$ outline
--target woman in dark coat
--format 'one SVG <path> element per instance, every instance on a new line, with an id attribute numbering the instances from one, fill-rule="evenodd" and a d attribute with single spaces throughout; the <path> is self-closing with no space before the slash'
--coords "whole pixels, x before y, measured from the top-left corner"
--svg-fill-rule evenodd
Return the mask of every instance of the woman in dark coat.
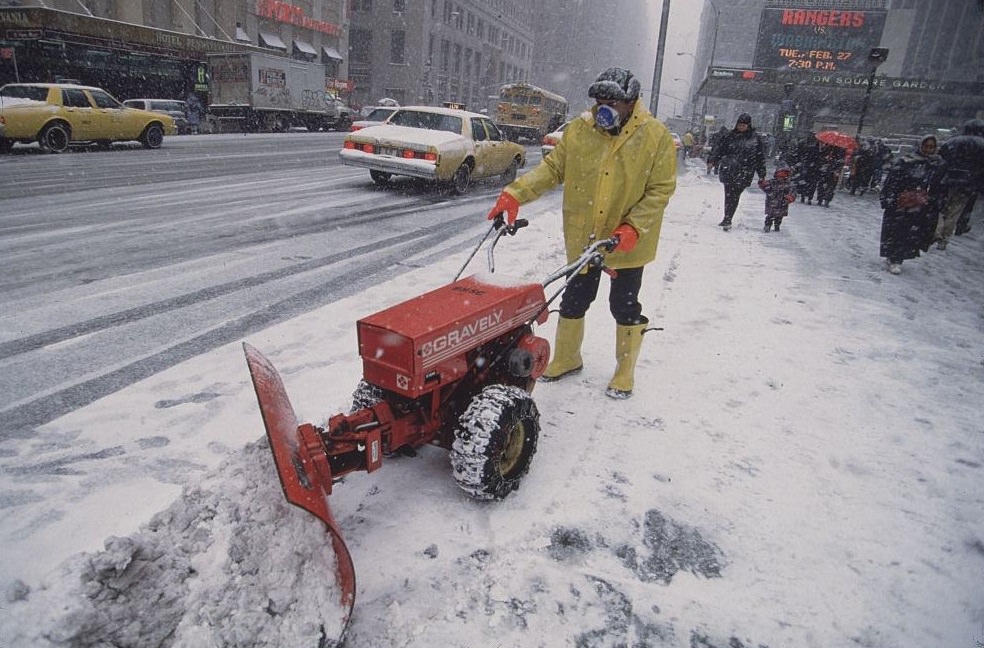
<path id="1" fill-rule="evenodd" d="M 920 251 L 926 251 L 932 242 L 945 194 L 941 182 L 943 162 L 937 152 L 937 141 L 934 135 L 923 137 L 918 151 L 897 159 L 887 176 L 880 194 L 880 202 L 884 211 L 880 239 L 880 256 L 888 259 L 888 272 L 899 275 L 904 260 L 920 257 Z"/>
<path id="2" fill-rule="evenodd" d="M 717 165 L 719 178 L 724 185 L 725 196 L 724 207 L 724 219 L 718 224 L 726 231 L 730 229 L 742 192 L 750 186 L 756 173 L 761 181 L 766 178 L 765 148 L 761 138 L 751 125 L 751 116 L 747 114 L 740 114 L 734 129 L 723 136 L 719 144 L 712 152 L 708 165 Z"/>

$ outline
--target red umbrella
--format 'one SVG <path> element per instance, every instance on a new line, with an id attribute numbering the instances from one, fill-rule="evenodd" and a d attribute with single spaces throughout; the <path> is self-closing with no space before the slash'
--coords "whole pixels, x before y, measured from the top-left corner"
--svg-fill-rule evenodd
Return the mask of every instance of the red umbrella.
<path id="1" fill-rule="evenodd" d="M 859 145 L 854 137 L 844 133 L 830 130 L 831 131 L 822 131 L 816 134 L 816 138 L 819 142 L 831 145 L 840 148 L 845 149 L 851 153 Z"/>

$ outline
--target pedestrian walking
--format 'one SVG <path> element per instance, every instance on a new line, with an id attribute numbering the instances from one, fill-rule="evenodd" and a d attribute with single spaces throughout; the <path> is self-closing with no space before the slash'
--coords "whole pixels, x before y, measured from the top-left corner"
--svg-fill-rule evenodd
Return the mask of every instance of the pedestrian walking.
<path id="1" fill-rule="evenodd" d="M 984 192 L 984 120 L 974 119 L 964 123 L 962 134 L 945 141 L 940 150 L 940 154 L 945 162 L 945 170 L 942 182 L 947 190 L 946 204 L 940 216 L 935 233 L 938 249 L 944 250 L 954 233 L 961 216 L 968 204 L 978 192 Z"/>
<path id="2" fill-rule="evenodd" d="M 884 209 L 880 237 L 880 256 L 887 259 L 889 273 L 901 274 L 903 260 L 916 258 L 930 246 L 945 196 L 945 190 L 942 185 L 943 161 L 937 153 L 937 139 L 931 135 L 923 138 L 917 151 L 897 159 L 885 179 L 880 195 L 880 205 Z"/>
<path id="3" fill-rule="evenodd" d="M 761 180 L 766 177 L 765 147 L 762 139 L 752 126 L 750 114 L 744 113 L 738 117 L 734 129 L 723 136 L 720 143 L 713 152 L 708 165 L 717 165 L 719 178 L 724 187 L 724 216 L 719 225 L 726 231 L 730 229 L 742 192 L 749 187 L 756 173 Z"/>
<path id="4" fill-rule="evenodd" d="M 490 220 L 505 212 L 508 224 L 515 221 L 520 205 L 529 203 L 559 185 L 563 185 L 563 230 L 567 260 L 572 263 L 592 241 L 617 236 L 620 242 L 606 258 L 605 265 L 617 271 L 610 281 L 609 308 L 616 324 L 616 368 L 605 393 L 616 400 L 630 397 L 634 387 L 634 370 L 641 348 L 643 334 L 649 322 L 638 299 L 645 265 L 655 259 L 664 210 L 676 187 L 677 154 L 671 133 L 639 101 L 641 85 L 628 69 L 613 67 L 600 74 L 588 90 L 588 96 L 596 102 L 589 112 L 571 122 L 553 152 L 531 171 L 506 186 L 489 215 Z M 597 295 L 602 269 L 591 267 L 572 278 L 562 295 L 553 356 L 540 380 L 547 382 L 555 381 L 580 371 L 583 365 L 581 354 L 585 314 Z"/>
<path id="5" fill-rule="evenodd" d="M 816 177 L 816 193 L 817 205 L 821 205 L 829 208 L 844 167 L 845 150 L 832 145 L 821 143 L 819 149 L 819 156 L 815 171 Z"/>
<path id="6" fill-rule="evenodd" d="M 848 180 L 847 187 L 851 195 L 864 195 L 870 186 L 874 169 L 875 159 L 876 161 L 873 141 L 869 139 L 862 142 L 852 158 L 850 174 Z"/>
<path id="7" fill-rule="evenodd" d="M 188 92 L 185 101 L 186 118 L 189 124 L 190 130 L 192 134 L 199 134 L 204 111 L 203 105 L 197 93 L 193 89 Z"/>
<path id="8" fill-rule="evenodd" d="M 758 185 L 765 194 L 765 216 L 764 231 L 769 232 L 773 227 L 776 232 L 780 231 L 780 227 L 783 220 L 788 214 L 789 204 L 795 201 L 796 197 L 793 191 L 793 186 L 791 180 L 791 171 L 786 165 L 776 169 L 771 180 L 759 180 Z"/>
<path id="9" fill-rule="evenodd" d="M 686 131 L 682 137 L 682 143 L 684 158 L 691 158 L 693 155 L 693 151 L 695 143 L 695 139 L 693 135 L 690 131 Z"/>
<path id="10" fill-rule="evenodd" d="M 793 168 L 793 182 L 796 193 L 799 197 L 801 203 L 811 204 L 816 190 L 817 180 L 817 168 L 819 164 L 819 145 L 815 133 L 810 132 L 799 142 L 790 157 L 789 161 Z"/>

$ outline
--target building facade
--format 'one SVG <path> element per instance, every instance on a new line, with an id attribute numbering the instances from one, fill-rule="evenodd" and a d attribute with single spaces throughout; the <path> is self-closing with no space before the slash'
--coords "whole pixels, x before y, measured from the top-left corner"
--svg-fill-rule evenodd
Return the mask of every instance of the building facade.
<path id="1" fill-rule="evenodd" d="M 370 106 L 385 96 L 404 104 L 438 105 L 444 102 L 460 103 L 475 111 L 486 109 L 503 84 L 530 80 L 534 42 L 532 25 L 533 3 L 513 0 L 353 0 L 349 41 L 350 74 L 354 84 L 353 102 Z"/>
<path id="2" fill-rule="evenodd" d="M 535 43 L 532 70 L 532 83 L 567 97 L 572 111 L 580 111 L 594 102 L 587 97 L 587 89 L 599 73 L 612 66 L 624 67 L 632 71 L 642 83 L 644 99 L 650 91 L 656 52 L 657 34 L 650 28 L 654 22 L 650 13 L 656 4 L 645 0 L 611 0 L 605 3 L 567 0 L 537 0 L 534 16 Z"/>
<path id="3" fill-rule="evenodd" d="M 692 105 L 694 126 L 715 129 L 722 125 L 730 128 L 739 112 L 750 112 L 764 131 L 797 136 L 809 130 L 835 128 L 853 134 L 863 128 L 863 135 L 915 134 L 955 128 L 970 118 L 984 116 L 984 7 L 976 0 L 705 0 L 693 77 L 693 87 L 699 87 Z M 859 35 L 857 51 L 837 52 L 845 58 L 854 54 L 854 66 L 840 66 L 838 61 L 817 59 L 811 49 L 801 52 L 790 46 L 781 52 L 799 52 L 794 57 L 773 67 L 774 60 L 762 55 L 763 35 L 773 27 L 767 23 L 770 15 L 778 15 L 784 10 L 846 14 L 861 13 L 874 18 L 878 28 Z M 884 61 L 869 58 L 876 47 L 888 51 Z"/>
<path id="4" fill-rule="evenodd" d="M 299 60 L 321 62 L 325 67 L 326 85 L 343 93 L 351 88 L 346 60 L 348 28 L 347 0 L 176 0 L 165 2 L 150 0 L 0 0 L 0 82 L 74 80 L 105 88 L 120 99 L 139 97 L 183 98 L 188 91 L 207 92 L 207 54 L 237 51 L 258 51 L 274 53 Z"/>

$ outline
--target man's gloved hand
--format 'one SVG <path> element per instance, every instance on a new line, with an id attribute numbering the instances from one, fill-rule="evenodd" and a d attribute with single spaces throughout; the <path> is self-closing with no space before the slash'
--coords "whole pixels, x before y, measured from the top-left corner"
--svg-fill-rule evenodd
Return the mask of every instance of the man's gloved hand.
<path id="1" fill-rule="evenodd" d="M 788 193 L 785 197 L 787 203 L 791 203 L 795 202 L 796 196 L 792 193 Z"/>
<path id="2" fill-rule="evenodd" d="M 618 251 L 625 252 L 631 252 L 637 244 L 639 237 L 638 233 L 634 227 L 626 223 L 622 223 L 612 232 L 612 236 L 618 237 L 619 241 L 612 252 Z"/>
<path id="3" fill-rule="evenodd" d="M 520 204 L 512 195 L 505 191 L 502 191 L 496 203 L 488 215 L 488 220 L 493 220 L 501 213 L 505 213 L 506 217 L 506 224 L 510 226 L 514 225 L 518 215 Z"/>

